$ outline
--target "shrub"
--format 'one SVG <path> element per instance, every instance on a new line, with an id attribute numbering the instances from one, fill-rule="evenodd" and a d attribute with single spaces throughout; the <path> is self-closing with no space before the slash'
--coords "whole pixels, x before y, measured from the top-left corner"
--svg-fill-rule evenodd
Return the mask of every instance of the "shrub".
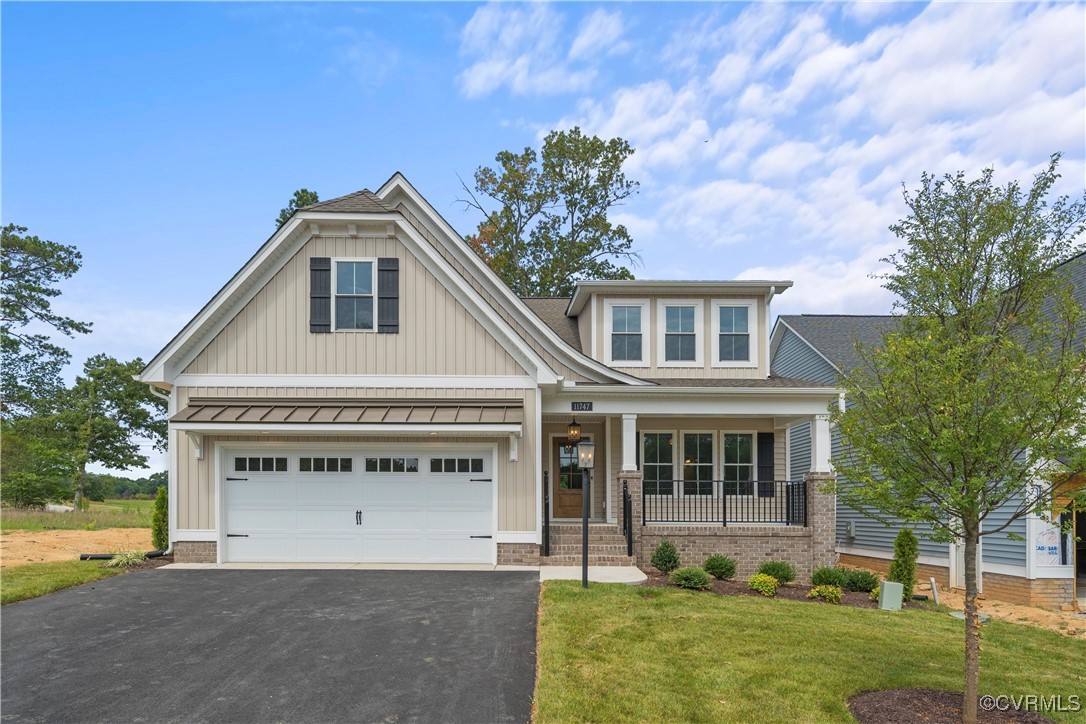
<path id="1" fill-rule="evenodd" d="M 103 563 L 104 567 L 115 568 L 127 568 L 141 563 L 146 560 L 146 554 L 140 551 L 127 551 L 117 553 L 113 558 Z"/>
<path id="2" fill-rule="evenodd" d="M 915 572 L 918 555 L 918 542 L 914 533 L 909 528 L 903 528 L 895 538 L 894 549 L 894 557 L 889 569 L 887 580 L 901 583 L 903 587 L 903 597 L 905 601 L 911 600 L 915 579 Z"/>
<path id="3" fill-rule="evenodd" d="M 751 589 L 768 597 L 774 596 L 779 585 L 777 579 L 770 575 L 763 573 L 758 573 L 748 579 L 748 585 Z"/>
<path id="4" fill-rule="evenodd" d="M 840 587 L 844 586 L 846 575 L 845 569 L 823 566 L 815 569 L 811 577 L 811 582 L 812 586 L 832 585 Z"/>
<path id="5" fill-rule="evenodd" d="M 786 583 L 796 580 L 796 571 L 792 564 L 785 561 L 769 561 L 762 564 L 758 570 L 758 574 L 765 574 L 774 578 L 779 583 Z"/>
<path id="6" fill-rule="evenodd" d="M 650 561 L 652 565 L 663 573 L 667 574 L 679 567 L 679 556 L 676 548 L 669 540 L 665 539 L 655 548 Z"/>
<path id="7" fill-rule="evenodd" d="M 730 579 L 734 577 L 736 573 L 736 562 L 728 556 L 722 555 L 712 555 L 707 558 L 703 565 L 703 569 L 712 576 L 720 580 Z"/>
<path id="8" fill-rule="evenodd" d="M 878 587 L 879 583 L 878 576 L 868 571 L 862 570 L 844 570 L 843 584 L 838 584 L 848 591 L 859 592 L 869 592 Z"/>
<path id="9" fill-rule="evenodd" d="M 807 599 L 821 599 L 833 604 L 840 604 L 843 597 L 843 593 L 841 588 L 835 585 L 817 585 L 810 590 L 807 595 Z"/>
<path id="10" fill-rule="evenodd" d="M 669 579 L 671 583 L 682 588 L 697 590 L 705 590 L 710 588 L 710 577 L 708 573 L 701 568 L 695 567 L 682 567 L 670 573 Z"/>
<path id="11" fill-rule="evenodd" d="M 169 546 L 168 515 L 168 496 L 166 487 L 159 487 L 157 493 L 154 504 L 151 524 L 152 530 L 152 544 L 155 550 L 166 550 Z"/>
<path id="12" fill-rule="evenodd" d="M 876 586 L 869 594 L 869 600 L 873 602 L 878 602 L 879 600 L 880 586 Z"/>

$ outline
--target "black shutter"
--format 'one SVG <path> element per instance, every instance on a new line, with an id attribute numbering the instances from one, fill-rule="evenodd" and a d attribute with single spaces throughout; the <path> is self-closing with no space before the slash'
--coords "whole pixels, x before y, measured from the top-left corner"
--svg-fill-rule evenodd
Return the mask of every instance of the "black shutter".
<path id="1" fill-rule="evenodd" d="M 774 472 L 774 432 L 759 432 L 757 436 L 757 460 L 758 498 L 775 497 Z"/>
<path id="2" fill-rule="evenodd" d="M 398 316 L 399 306 L 399 258 L 379 258 L 377 266 L 377 333 L 399 333 L 399 320 Z"/>
<path id="3" fill-rule="evenodd" d="M 331 333 L 331 259 L 326 257 L 313 257 L 310 261 L 310 333 Z"/>

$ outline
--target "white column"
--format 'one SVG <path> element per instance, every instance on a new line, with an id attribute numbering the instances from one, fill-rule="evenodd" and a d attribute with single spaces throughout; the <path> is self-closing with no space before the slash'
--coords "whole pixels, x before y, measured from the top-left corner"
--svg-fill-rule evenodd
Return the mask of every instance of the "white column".
<path id="1" fill-rule="evenodd" d="M 636 438 L 636 414 L 623 414 L 622 419 L 622 471 L 636 471 L 636 447 L 637 443 Z"/>
<path id="2" fill-rule="evenodd" d="M 821 473 L 827 473 L 832 472 L 831 459 L 831 443 L 829 414 L 814 415 L 811 437 L 812 472 Z"/>

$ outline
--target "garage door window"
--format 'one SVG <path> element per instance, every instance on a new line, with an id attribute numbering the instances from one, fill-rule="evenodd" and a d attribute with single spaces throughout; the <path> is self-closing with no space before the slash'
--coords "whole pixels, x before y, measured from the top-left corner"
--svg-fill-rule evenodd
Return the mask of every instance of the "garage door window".
<path id="1" fill-rule="evenodd" d="M 483 458 L 431 458 L 431 472 L 438 473 L 483 473 Z"/>
<path id="2" fill-rule="evenodd" d="M 300 472 L 327 472 L 331 473 L 340 472 L 350 473 L 353 469 L 353 459 L 349 457 L 299 457 L 299 468 Z"/>
<path id="3" fill-rule="evenodd" d="M 418 458 L 412 457 L 367 457 L 365 460 L 365 472 L 419 473 Z"/>
<path id="4" fill-rule="evenodd" d="M 234 457 L 234 472 L 287 472 L 288 468 L 287 457 Z"/>

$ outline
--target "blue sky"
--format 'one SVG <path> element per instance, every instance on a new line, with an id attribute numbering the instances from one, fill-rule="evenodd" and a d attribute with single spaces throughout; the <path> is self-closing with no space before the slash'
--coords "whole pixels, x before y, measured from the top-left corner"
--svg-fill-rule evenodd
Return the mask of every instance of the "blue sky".
<path id="1" fill-rule="evenodd" d="M 462 233 L 479 221 L 456 204 L 460 181 L 500 150 L 535 145 L 551 129 L 580 125 L 589 132 L 626 138 L 638 149 L 627 168 L 642 192 L 616 214 L 631 230 L 645 262 L 635 273 L 644 278 L 787 278 L 797 283 L 777 304 L 777 312 L 886 312 L 891 301 L 869 276 L 896 243 L 885 228 L 904 214 L 900 184 L 915 186 L 921 173 L 996 168 L 998 180 L 1029 179 L 1054 151 L 1063 151 L 1064 192 L 1081 193 L 1086 177 L 1086 16 L 1082 3 L 834 4 L 508 4 L 10 3 L 2 4 L 2 220 L 82 249 L 85 268 L 65 286 L 58 308 L 95 325 L 95 333 L 71 343 L 76 363 L 101 350 L 122 358 L 151 357 L 274 230 L 274 219 L 294 189 L 305 185 L 327 198 L 378 185 L 400 169 Z"/>

